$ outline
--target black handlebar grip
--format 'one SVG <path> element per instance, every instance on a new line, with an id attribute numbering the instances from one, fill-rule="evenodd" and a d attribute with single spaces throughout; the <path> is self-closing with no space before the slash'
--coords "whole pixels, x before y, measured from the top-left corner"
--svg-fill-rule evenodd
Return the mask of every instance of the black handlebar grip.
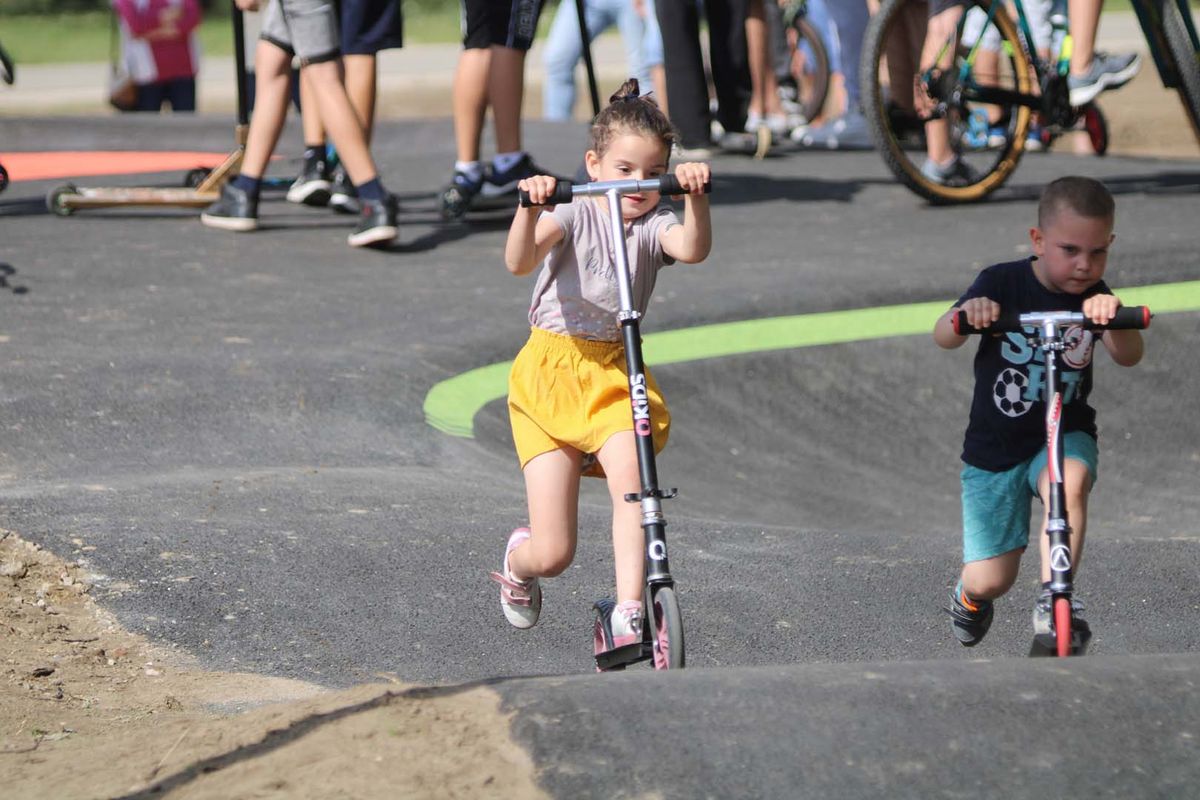
<path id="1" fill-rule="evenodd" d="M 573 186 L 569 180 L 558 180 L 554 191 L 543 205 L 555 205 L 563 203 L 571 203 L 573 196 Z M 530 196 L 526 190 L 518 190 L 520 207 L 530 207 L 534 205 L 530 200 Z"/>
<path id="2" fill-rule="evenodd" d="M 676 177 L 671 174 L 659 176 L 660 188 L 660 193 L 673 196 L 676 195 L 686 194 Z M 706 182 L 703 188 L 705 194 L 711 193 L 712 187 L 711 182 Z"/>
<path id="3" fill-rule="evenodd" d="M 1132 306 L 1119 308 L 1111 321 L 1105 326 L 1088 326 L 1090 327 L 1116 330 L 1121 329 L 1144 329 L 1149 327 L 1152 315 L 1148 306 Z"/>
<path id="4" fill-rule="evenodd" d="M 1144 329 L 1149 326 L 1152 315 L 1147 306 L 1133 306 L 1119 308 L 1111 321 L 1106 325 L 1096 325 L 1089 322 L 1086 327 L 1097 330 L 1118 329 Z M 955 333 L 963 336 L 978 333 L 995 333 L 1021 330 L 1020 314 L 1002 313 L 999 320 L 984 328 L 976 328 L 968 324 L 965 312 L 960 309 L 952 320 Z"/>
<path id="5" fill-rule="evenodd" d="M 1019 314 L 1007 313 L 1002 312 L 999 319 L 990 325 L 983 328 L 975 328 L 968 323 L 965 311 L 959 310 L 952 320 L 955 333 L 961 335 L 967 335 L 981 333 L 995 333 L 1021 330 Z"/>

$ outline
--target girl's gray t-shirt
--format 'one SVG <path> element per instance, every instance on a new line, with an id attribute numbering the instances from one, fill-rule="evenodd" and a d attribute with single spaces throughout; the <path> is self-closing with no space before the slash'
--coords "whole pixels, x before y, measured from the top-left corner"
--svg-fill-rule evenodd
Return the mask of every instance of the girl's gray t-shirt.
<path id="1" fill-rule="evenodd" d="M 564 237 L 547 256 L 534 288 L 529 315 L 531 325 L 552 332 L 594 341 L 619 341 L 621 337 L 617 315 L 620 306 L 612 236 L 607 213 L 592 198 L 578 197 L 572 203 L 557 205 L 551 214 L 563 231 Z M 645 314 L 660 267 L 675 262 L 662 249 L 659 234 L 679 222 L 671 208 L 660 207 L 624 225 L 631 277 L 633 304 L 640 313 Z"/>

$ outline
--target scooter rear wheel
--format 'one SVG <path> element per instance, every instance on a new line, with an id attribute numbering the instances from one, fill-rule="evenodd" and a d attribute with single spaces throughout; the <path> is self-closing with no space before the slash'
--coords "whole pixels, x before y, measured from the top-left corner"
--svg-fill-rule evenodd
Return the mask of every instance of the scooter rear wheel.
<path id="1" fill-rule="evenodd" d="M 1065 657 L 1071 655 L 1072 639 L 1072 618 L 1071 603 L 1068 598 L 1061 596 L 1054 598 L 1054 621 L 1057 653 L 1058 657 Z"/>
<path id="2" fill-rule="evenodd" d="M 653 590 L 651 602 L 654 624 L 653 661 L 655 670 L 680 669 L 685 666 L 685 657 L 684 634 L 681 614 L 673 588 L 667 585 Z"/>

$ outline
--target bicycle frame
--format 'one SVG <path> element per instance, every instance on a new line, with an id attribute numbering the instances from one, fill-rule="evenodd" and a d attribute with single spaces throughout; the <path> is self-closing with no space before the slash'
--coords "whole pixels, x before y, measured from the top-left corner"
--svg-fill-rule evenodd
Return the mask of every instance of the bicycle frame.
<path id="1" fill-rule="evenodd" d="M 971 71 L 982 43 L 982 35 L 971 47 L 960 68 L 959 79 L 964 88 L 963 97 L 972 102 L 1002 105 L 1020 105 L 1035 109 L 1046 111 L 1046 93 L 1036 94 L 1020 92 L 982 85 L 975 81 Z M 1045 87 L 1048 79 L 1053 77 L 1047 67 L 1037 55 L 1030 26 L 1021 0 L 1012 0 L 1017 12 L 1016 26 L 1024 57 L 1033 69 L 1037 87 Z M 984 28 L 993 25 L 997 9 L 1004 4 L 1004 0 L 993 0 L 988 9 Z M 959 24 L 959 37 L 966 18 L 965 12 Z"/>
<path id="2" fill-rule="evenodd" d="M 1200 66 L 1200 39 L 1187 0 L 1132 0 L 1132 5 L 1147 42 L 1164 87 L 1177 90 L 1181 84 L 1179 66 L 1166 56 L 1167 50 L 1164 35 L 1161 7 L 1164 3 L 1173 2 L 1178 5 L 1194 51 L 1197 53 L 1197 65 Z"/>

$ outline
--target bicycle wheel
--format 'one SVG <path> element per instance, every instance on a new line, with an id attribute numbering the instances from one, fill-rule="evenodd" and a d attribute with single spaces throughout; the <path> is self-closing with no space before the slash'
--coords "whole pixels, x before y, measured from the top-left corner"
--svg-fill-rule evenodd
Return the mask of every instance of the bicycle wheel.
<path id="1" fill-rule="evenodd" d="M 1162 5 L 1162 20 L 1165 43 L 1179 74 L 1179 84 L 1177 88 L 1195 134 L 1200 142 L 1200 57 L 1192 46 L 1186 23 L 1181 14 L 1181 10 L 1174 0 L 1166 0 Z"/>
<path id="2" fill-rule="evenodd" d="M 1065 597 L 1059 596 L 1054 598 L 1053 608 L 1054 616 L 1056 647 L 1058 657 L 1065 657 L 1071 655 L 1072 641 L 1072 622 L 1071 601 Z"/>
<path id="3" fill-rule="evenodd" d="M 803 16 L 796 16 L 792 21 L 788 38 L 790 58 L 789 63 L 790 77 L 796 88 L 796 102 L 805 121 L 810 122 L 820 114 L 826 100 L 829 87 L 830 73 L 828 54 L 821 37 L 813 26 Z"/>
<path id="4" fill-rule="evenodd" d="M 663 586 L 652 590 L 652 609 L 654 625 L 653 660 L 655 670 L 680 669 L 685 666 L 685 657 L 684 634 L 680 610 L 672 587 Z"/>
<path id="5" fill-rule="evenodd" d="M 900 0 L 885 0 L 868 27 L 863 47 L 861 77 L 864 109 L 878 150 L 888 167 L 903 184 L 932 203 L 961 203 L 981 200 L 1001 186 L 1015 170 L 1023 153 L 1032 109 L 1005 97 L 1002 102 L 985 103 L 979 98 L 990 91 L 1033 95 L 1034 75 L 1026 46 L 999 0 L 989 21 L 986 10 L 993 0 L 971 0 L 966 7 L 974 20 L 964 13 L 954 40 L 944 43 L 953 53 L 953 64 L 936 76 L 919 73 L 918 62 L 926 30 L 926 4 Z M 914 96 L 918 84 L 938 106 L 932 117 L 946 120 L 951 151 L 967 166 L 966 174 L 945 185 L 925 176 L 927 117 L 919 116 Z"/>

